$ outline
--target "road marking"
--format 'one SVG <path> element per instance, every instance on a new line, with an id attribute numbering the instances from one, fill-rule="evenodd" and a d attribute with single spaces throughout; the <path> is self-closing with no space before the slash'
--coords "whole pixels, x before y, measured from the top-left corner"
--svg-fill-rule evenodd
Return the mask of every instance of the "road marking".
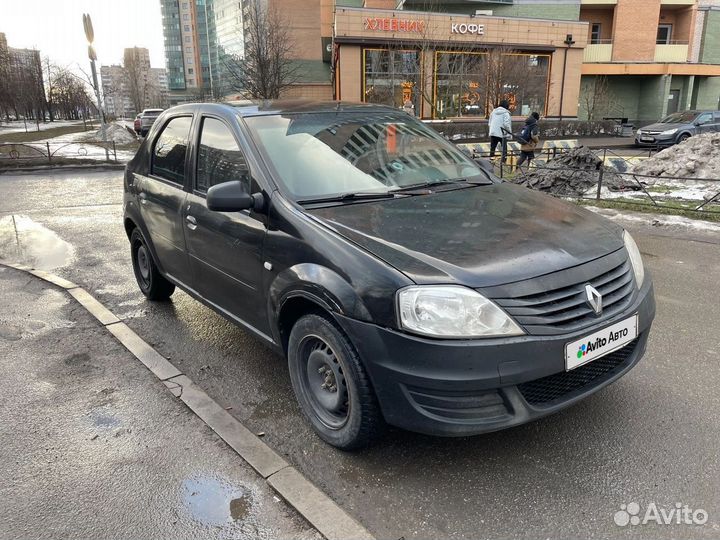
<path id="1" fill-rule="evenodd" d="M 199 387 L 85 290 L 71 282 L 48 272 L 36 270 L 28 266 L 0 260 L 0 264 L 30 274 L 65 290 L 106 328 L 121 344 L 163 382 L 173 396 L 181 400 L 211 429 L 219 436 L 271 486 L 279 495 L 328 540 L 373 540 L 374 536 L 328 496 L 286 461 L 251 431 L 210 397 Z"/>

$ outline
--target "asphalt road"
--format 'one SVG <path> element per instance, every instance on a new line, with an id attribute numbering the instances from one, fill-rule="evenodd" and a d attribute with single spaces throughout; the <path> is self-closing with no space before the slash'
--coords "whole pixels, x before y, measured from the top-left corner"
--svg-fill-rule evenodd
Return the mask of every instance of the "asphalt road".
<path id="1" fill-rule="evenodd" d="M 342 453 L 321 442 L 302 419 L 293 397 L 284 361 L 253 338 L 179 291 L 169 303 L 146 303 L 134 283 L 121 217 L 121 173 L 100 173 L 0 176 L 0 256 L 18 259 L 56 273 L 84 286 L 136 331 L 253 430 L 266 432 L 265 440 L 380 538 L 676 538 L 716 538 L 720 536 L 720 404 L 717 329 L 720 324 L 720 307 L 717 296 L 720 261 L 720 234 L 677 227 L 655 227 L 632 221 L 627 227 L 634 233 L 655 282 L 658 312 L 645 359 L 623 379 L 565 412 L 510 430 L 466 439 L 441 439 L 393 430 L 377 446 L 359 453 Z M 708 512 L 706 525 L 656 524 L 617 526 L 613 518 L 623 504 L 639 503 L 642 517 L 650 503 L 669 512 L 677 503 Z"/>

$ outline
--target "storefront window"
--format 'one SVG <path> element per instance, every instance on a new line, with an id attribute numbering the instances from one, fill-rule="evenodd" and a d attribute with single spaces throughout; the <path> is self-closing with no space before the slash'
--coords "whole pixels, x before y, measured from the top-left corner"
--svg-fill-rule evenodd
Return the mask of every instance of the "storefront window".
<path id="1" fill-rule="evenodd" d="M 435 107 L 434 116 L 442 118 L 449 117 L 475 116 L 486 117 L 501 99 L 508 99 L 513 115 L 526 116 L 535 111 L 543 114 L 545 110 L 549 68 L 549 56 L 523 53 L 511 53 L 491 50 L 486 52 L 436 52 Z"/>
<path id="2" fill-rule="evenodd" d="M 420 51 L 406 50 L 372 49 L 364 49 L 364 79 L 363 83 L 364 101 L 371 103 L 383 104 L 399 108 L 409 108 L 410 102 L 415 113 L 419 115 L 421 99 L 420 84 Z"/>

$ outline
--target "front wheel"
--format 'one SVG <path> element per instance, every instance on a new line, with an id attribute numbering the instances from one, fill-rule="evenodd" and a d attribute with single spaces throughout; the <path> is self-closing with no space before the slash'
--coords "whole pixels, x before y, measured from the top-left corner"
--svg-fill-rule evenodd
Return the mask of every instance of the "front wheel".
<path id="1" fill-rule="evenodd" d="M 350 450 L 366 446 L 381 432 L 384 422 L 372 386 L 353 345 L 332 320 L 318 314 L 309 314 L 300 318 L 292 328 L 288 346 L 288 362 L 292 385 L 302 412 L 320 437 L 326 442 L 341 449 Z"/>
<path id="2" fill-rule="evenodd" d="M 690 138 L 690 134 L 686 133 L 682 133 L 678 138 L 678 144 L 683 142 Z"/>
<path id="3" fill-rule="evenodd" d="M 149 249 L 140 231 L 136 228 L 132 232 L 130 240 L 131 244 L 131 256 L 134 273 L 139 287 L 142 293 L 150 300 L 167 300 L 173 293 L 176 286 L 160 274 L 154 262 Z"/>

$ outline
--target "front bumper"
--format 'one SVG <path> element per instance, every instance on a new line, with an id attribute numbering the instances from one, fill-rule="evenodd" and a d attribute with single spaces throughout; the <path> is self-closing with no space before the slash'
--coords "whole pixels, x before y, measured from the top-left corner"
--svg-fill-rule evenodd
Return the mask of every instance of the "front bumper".
<path id="1" fill-rule="evenodd" d="M 677 134 L 669 135 L 665 135 L 655 134 L 653 135 L 644 135 L 642 136 L 636 135 L 635 140 L 636 145 L 641 146 L 655 147 L 656 146 L 669 146 L 675 144 L 676 140 Z M 647 140 L 643 140 L 644 137 Z"/>
<path id="2" fill-rule="evenodd" d="M 527 336 L 481 340 L 433 340 L 407 334 L 340 316 L 337 320 L 356 346 L 371 379 L 386 421 L 401 428 L 432 435 L 463 436 L 499 430 L 524 423 L 558 411 L 584 398 L 619 378 L 637 364 L 644 353 L 655 310 L 655 304 L 651 279 L 648 274 L 643 287 L 626 310 L 596 325 L 575 333 L 556 336 Z M 638 314 L 638 339 L 620 349 L 569 372 L 565 371 L 565 345 L 630 316 Z"/>

